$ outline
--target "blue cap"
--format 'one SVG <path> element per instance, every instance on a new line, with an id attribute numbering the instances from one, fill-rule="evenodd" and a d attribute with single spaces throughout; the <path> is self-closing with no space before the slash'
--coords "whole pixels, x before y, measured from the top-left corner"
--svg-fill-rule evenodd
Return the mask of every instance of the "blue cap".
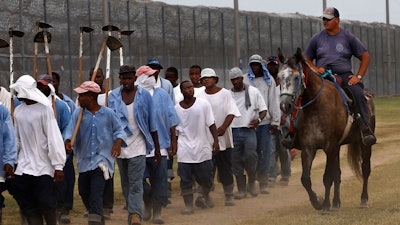
<path id="1" fill-rule="evenodd" d="M 158 59 L 154 57 L 155 58 L 152 58 L 148 59 L 147 67 L 148 66 L 157 66 L 159 70 L 160 69 L 164 69 L 163 68 L 160 63 Z"/>

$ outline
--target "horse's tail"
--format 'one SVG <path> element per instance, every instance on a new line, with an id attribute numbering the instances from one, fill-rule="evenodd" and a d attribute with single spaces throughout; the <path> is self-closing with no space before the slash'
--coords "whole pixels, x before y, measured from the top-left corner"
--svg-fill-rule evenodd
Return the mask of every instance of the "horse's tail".
<path id="1" fill-rule="evenodd" d="M 361 165 L 362 161 L 362 152 L 361 144 L 362 146 L 361 140 L 358 141 L 349 143 L 348 146 L 348 151 L 347 158 L 351 169 L 358 179 L 361 179 L 362 177 Z"/>

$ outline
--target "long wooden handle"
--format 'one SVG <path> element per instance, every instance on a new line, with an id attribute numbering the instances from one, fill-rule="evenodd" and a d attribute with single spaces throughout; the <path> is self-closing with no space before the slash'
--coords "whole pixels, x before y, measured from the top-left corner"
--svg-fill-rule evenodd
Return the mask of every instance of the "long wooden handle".
<path id="1" fill-rule="evenodd" d="M 102 57 L 103 54 L 106 46 L 106 38 L 103 42 L 98 58 L 92 75 L 91 80 L 92 81 L 94 81 L 95 77 L 96 77 L 97 71 L 99 67 Z M 77 133 L 79 129 L 80 125 L 83 116 L 83 112 L 84 110 L 85 109 L 81 108 L 79 117 L 78 118 L 77 122 L 74 129 L 74 132 L 71 139 L 71 146 L 73 146 L 76 138 Z"/>
<path id="2" fill-rule="evenodd" d="M 83 62 L 83 58 L 82 60 L 83 52 L 83 34 L 82 32 L 84 31 L 81 31 L 80 33 L 80 37 L 79 54 L 79 66 L 78 83 L 78 87 L 82 82 L 82 78 Z"/>
<path id="3" fill-rule="evenodd" d="M 83 114 L 84 109 L 82 108 L 81 108 L 79 116 L 75 127 L 74 130 L 71 140 L 71 146 L 73 146 L 76 138 L 77 133 L 79 129 L 80 124 L 82 120 Z"/>
<path id="4" fill-rule="evenodd" d="M 38 44 L 36 41 L 34 44 L 34 58 L 33 73 L 33 77 L 36 81 L 37 75 L 37 69 L 38 53 Z"/>

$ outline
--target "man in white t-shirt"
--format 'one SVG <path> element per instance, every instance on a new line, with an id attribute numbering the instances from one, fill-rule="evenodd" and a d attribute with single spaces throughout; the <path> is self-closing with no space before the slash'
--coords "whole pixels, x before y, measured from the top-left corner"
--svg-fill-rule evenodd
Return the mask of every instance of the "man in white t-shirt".
<path id="1" fill-rule="evenodd" d="M 218 136 L 211 105 L 204 99 L 194 97 L 194 89 L 193 84 L 189 81 L 183 81 L 180 85 L 184 100 L 174 106 L 180 120 L 180 124 L 176 127 L 178 138 L 178 173 L 181 178 L 180 187 L 186 208 L 182 212 L 182 214 L 190 214 L 194 213 L 193 204 L 193 190 L 194 178 L 197 183 L 202 186 L 202 193 L 207 203 L 211 203 L 209 193 L 213 183 L 213 169 L 212 154 L 219 152 Z M 209 137 L 211 132 L 212 139 Z"/>
<path id="2" fill-rule="evenodd" d="M 234 147 L 232 151 L 232 158 L 233 174 L 235 175 L 239 193 L 234 197 L 237 199 L 243 199 L 246 195 L 246 177 L 243 173 L 246 171 L 248 178 L 249 191 L 253 197 L 258 195 L 255 185 L 257 164 L 257 142 L 256 129 L 267 113 L 267 108 L 260 92 L 256 88 L 243 83 L 243 73 L 237 66 L 229 71 L 229 76 L 233 86 L 231 90 L 231 94 L 237 105 L 242 116 L 234 119 L 232 123 L 232 128 Z"/>
<path id="3" fill-rule="evenodd" d="M 233 142 L 231 124 L 234 117 L 239 117 L 241 115 L 230 93 L 227 89 L 217 86 L 218 77 L 213 69 L 209 68 L 202 69 L 200 80 L 206 90 L 198 94 L 198 98 L 202 98 L 206 100 L 211 104 L 218 132 L 219 140 L 220 152 L 213 157 L 215 167 L 218 169 L 218 177 L 220 182 L 222 183 L 225 195 L 225 205 L 230 206 L 234 205 L 233 198 L 233 187 L 234 189 L 231 156 L 231 150 L 233 147 Z M 202 207 L 206 206 L 210 208 L 210 204 L 203 204 L 204 200 L 199 197 L 196 201 L 196 206 Z"/>

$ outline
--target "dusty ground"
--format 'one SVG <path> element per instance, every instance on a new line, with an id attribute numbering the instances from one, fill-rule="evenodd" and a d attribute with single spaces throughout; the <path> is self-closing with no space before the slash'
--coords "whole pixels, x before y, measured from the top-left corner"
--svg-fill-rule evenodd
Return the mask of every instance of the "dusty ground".
<path id="1" fill-rule="evenodd" d="M 242 224 L 242 221 L 269 213 L 281 210 L 286 207 L 308 202 L 308 196 L 300 182 L 301 169 L 300 164 L 300 159 L 298 156 L 292 163 L 292 176 L 288 187 L 282 187 L 277 183 L 274 188 L 269 189 L 270 195 L 259 195 L 256 197 L 248 197 L 243 200 L 239 200 L 235 201 L 236 206 L 227 207 L 223 205 L 224 202 L 221 184 L 216 184 L 216 190 L 212 192 L 212 196 L 215 202 L 215 207 L 211 209 L 202 209 L 196 208 L 194 215 L 181 215 L 180 212 L 184 207 L 183 201 L 179 193 L 179 189 L 175 188 L 171 199 L 172 203 L 165 208 L 162 213 L 165 224 L 184 225 L 209 224 Z M 378 142 L 374 148 L 372 160 L 372 168 L 393 160 L 398 160 L 400 157 L 400 151 L 391 151 L 391 154 L 385 154 L 382 147 Z M 115 205 L 111 220 L 107 220 L 105 224 L 114 225 L 127 224 L 127 211 L 123 210 L 123 205 Z M 342 158 L 341 162 L 342 166 L 342 181 L 349 179 L 355 179 L 347 164 L 346 158 L 343 156 L 347 149 L 342 147 Z M 313 188 L 319 195 L 323 195 L 322 174 L 322 170 L 320 169 L 318 173 L 314 171 L 313 178 Z M 325 157 L 323 152 L 319 152 L 314 162 L 313 168 L 323 167 L 322 163 L 325 163 Z M 87 219 L 82 216 L 77 216 L 72 218 L 72 224 L 87 224 Z M 150 222 L 144 222 L 141 224 L 153 224 Z M 385 141 L 381 138 L 380 141 Z"/>

